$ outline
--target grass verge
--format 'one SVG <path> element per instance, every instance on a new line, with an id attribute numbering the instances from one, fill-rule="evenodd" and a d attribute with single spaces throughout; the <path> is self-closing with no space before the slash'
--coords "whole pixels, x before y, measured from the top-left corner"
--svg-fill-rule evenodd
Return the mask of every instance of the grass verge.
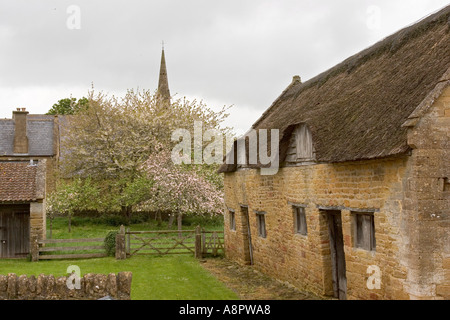
<path id="1" fill-rule="evenodd" d="M 131 299 L 136 300 L 221 300 L 238 299 L 236 294 L 201 266 L 199 261 L 191 255 L 187 255 L 145 256 L 134 256 L 125 260 L 117 260 L 112 257 L 89 259 L 57 260 L 42 260 L 38 262 L 31 262 L 24 259 L 8 259 L 0 260 L 0 274 L 14 273 L 18 275 L 27 275 L 52 274 L 56 277 L 67 275 L 67 268 L 71 265 L 77 265 L 80 269 L 82 274 L 93 273 L 109 274 L 124 271 L 129 271 L 133 272 Z M 75 218 L 72 225 L 72 233 L 67 233 L 67 220 L 62 218 L 56 218 L 53 222 L 52 239 L 105 237 L 108 231 L 117 229 L 108 225 L 93 223 L 90 219 Z M 155 226 L 150 222 L 130 225 L 131 230 L 152 230 Z M 190 230 L 193 226 L 186 226 Z"/>
<path id="2" fill-rule="evenodd" d="M 91 259 L 58 260 L 31 262 L 21 259 L 12 259 L 0 260 L 0 274 L 16 273 L 18 275 L 24 274 L 29 275 L 52 274 L 56 277 L 66 275 L 67 268 L 71 265 L 77 265 L 80 269 L 82 274 L 93 273 L 109 274 L 124 271 L 129 271 L 133 272 L 131 299 L 136 300 L 221 300 L 238 299 L 237 295 L 202 267 L 197 259 L 189 255 L 167 255 L 165 256 L 137 256 L 124 260 L 117 260 L 111 257 Z"/>

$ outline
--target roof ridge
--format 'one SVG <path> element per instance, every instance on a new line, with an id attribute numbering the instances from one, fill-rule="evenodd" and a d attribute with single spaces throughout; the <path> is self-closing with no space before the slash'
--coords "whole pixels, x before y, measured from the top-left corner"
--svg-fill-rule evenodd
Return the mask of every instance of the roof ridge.
<path id="1" fill-rule="evenodd" d="M 406 121 L 402 125 L 402 127 L 411 127 L 416 125 L 421 117 L 424 115 L 434 102 L 449 85 L 450 87 L 450 66 L 443 75 L 437 82 L 435 86 L 429 93 L 408 117 Z"/>

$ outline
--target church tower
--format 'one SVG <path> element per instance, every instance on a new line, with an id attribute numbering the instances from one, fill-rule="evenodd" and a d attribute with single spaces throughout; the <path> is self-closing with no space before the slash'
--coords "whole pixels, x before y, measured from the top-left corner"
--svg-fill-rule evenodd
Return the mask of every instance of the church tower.
<path id="1" fill-rule="evenodd" d="M 170 102 L 170 93 L 167 74 L 167 73 L 164 50 L 164 44 L 163 42 L 161 60 L 160 71 L 158 87 L 158 94 L 162 99 L 163 101 L 171 103 Z"/>

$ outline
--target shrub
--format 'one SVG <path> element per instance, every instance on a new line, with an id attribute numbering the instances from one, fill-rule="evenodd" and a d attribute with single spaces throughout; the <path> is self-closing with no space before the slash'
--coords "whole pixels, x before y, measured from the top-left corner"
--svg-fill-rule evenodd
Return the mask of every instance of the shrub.
<path id="1" fill-rule="evenodd" d="M 144 223 L 149 221 L 150 214 L 146 212 L 135 212 L 134 214 L 133 212 L 130 222 L 130 224 L 137 224 Z"/>
<path id="2" fill-rule="evenodd" d="M 119 215 L 106 215 L 102 217 L 102 219 L 103 223 L 109 226 L 117 227 L 121 225 L 128 225 L 129 223 L 128 219 L 126 217 Z"/>
<path id="3" fill-rule="evenodd" d="M 118 233 L 118 231 L 109 231 L 104 240 L 104 247 L 107 255 L 109 256 L 113 256 L 115 255 L 116 247 L 116 236 Z"/>

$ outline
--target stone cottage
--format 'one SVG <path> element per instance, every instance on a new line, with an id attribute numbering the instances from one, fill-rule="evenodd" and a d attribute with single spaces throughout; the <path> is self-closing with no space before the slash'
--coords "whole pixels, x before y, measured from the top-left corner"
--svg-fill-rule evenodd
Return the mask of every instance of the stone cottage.
<path id="1" fill-rule="evenodd" d="M 296 75 L 292 82 L 252 126 L 257 133 L 261 129 L 279 129 L 279 149 L 269 151 L 279 153 L 279 171 L 272 175 L 261 175 L 261 163 L 252 164 L 224 163 L 218 172 L 224 172 L 226 209 L 225 218 L 225 245 L 228 258 L 247 264 L 273 277 L 324 296 L 333 296 L 340 299 L 450 299 L 450 6 L 390 36 L 304 83 Z"/>
<path id="2" fill-rule="evenodd" d="M 43 115 L 32 115 L 22 107 L 13 112 L 12 119 L 0 119 L 0 258 L 14 258 L 25 257 L 29 253 L 31 237 L 45 238 L 46 232 L 46 222 L 45 201 L 47 193 L 53 189 L 55 181 L 54 172 L 59 152 L 59 117 Z"/>

